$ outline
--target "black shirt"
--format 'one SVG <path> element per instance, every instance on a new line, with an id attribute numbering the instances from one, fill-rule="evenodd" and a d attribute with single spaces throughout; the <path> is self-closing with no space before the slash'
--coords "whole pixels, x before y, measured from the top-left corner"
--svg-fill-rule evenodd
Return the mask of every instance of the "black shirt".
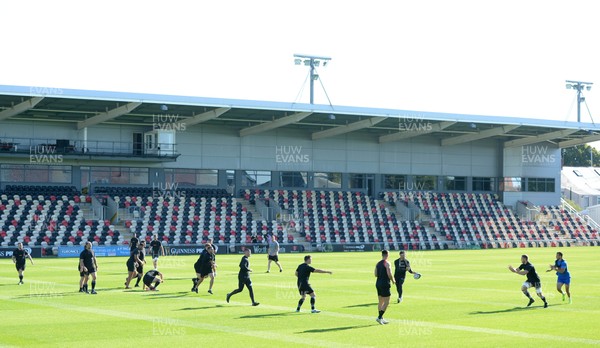
<path id="1" fill-rule="evenodd" d="M 407 270 L 410 268 L 410 262 L 406 259 L 402 260 L 399 258 L 394 261 L 395 272 L 394 273 L 394 278 L 405 278 Z"/>
<path id="2" fill-rule="evenodd" d="M 21 250 L 17 248 L 13 253 L 13 255 L 15 258 L 16 263 L 21 264 L 26 262 L 26 258 L 29 256 L 28 252 L 24 249 Z"/>
<path id="3" fill-rule="evenodd" d="M 151 277 L 153 278 L 159 276 L 159 271 L 155 270 L 152 270 L 148 271 L 145 275 L 145 277 Z"/>
<path id="4" fill-rule="evenodd" d="M 89 268 L 87 269 L 95 268 L 94 262 L 93 261 L 94 255 L 92 251 L 87 249 L 84 249 L 80 254 L 80 260 L 83 260 L 83 263 L 84 267 Z"/>
<path id="5" fill-rule="evenodd" d="M 239 266 L 240 270 L 239 271 L 238 277 L 247 278 L 249 277 L 249 258 L 244 255 L 241 260 Z"/>
<path id="6" fill-rule="evenodd" d="M 300 288 L 301 285 L 309 285 L 309 280 L 311 273 L 315 271 L 315 268 L 305 263 L 301 263 L 298 267 L 296 271 L 298 275 L 297 284 Z"/>
<path id="7" fill-rule="evenodd" d="M 130 242 L 130 250 L 132 250 L 136 249 L 139 241 L 138 238 L 134 237 L 133 237 Z"/>
<path id="8" fill-rule="evenodd" d="M 150 242 L 150 246 L 153 254 L 158 254 L 160 250 L 161 244 L 161 242 L 157 240 L 154 240 Z"/>
<path id="9" fill-rule="evenodd" d="M 129 263 L 133 263 L 137 262 L 136 257 L 137 254 L 139 260 L 140 256 L 140 250 L 136 248 L 130 251 L 130 257 L 127 262 Z"/>
<path id="10" fill-rule="evenodd" d="M 377 284 L 382 284 L 380 285 L 388 284 L 389 286 L 390 280 L 390 279 L 388 275 L 387 270 L 385 266 L 385 260 L 381 260 L 376 264 Z"/>
<path id="11" fill-rule="evenodd" d="M 214 256 L 205 249 L 201 253 L 197 262 L 203 269 L 208 270 L 212 268 L 212 264 L 214 260 Z"/>
<path id="12" fill-rule="evenodd" d="M 145 250 L 143 249 L 138 248 L 138 258 L 141 262 L 142 261 L 145 259 Z"/>
<path id="13" fill-rule="evenodd" d="M 520 270 L 524 270 L 528 271 L 527 275 L 527 282 L 532 283 L 539 283 L 540 279 L 537 273 L 536 272 L 535 268 L 531 263 L 527 262 L 526 264 L 521 264 L 518 269 Z"/>

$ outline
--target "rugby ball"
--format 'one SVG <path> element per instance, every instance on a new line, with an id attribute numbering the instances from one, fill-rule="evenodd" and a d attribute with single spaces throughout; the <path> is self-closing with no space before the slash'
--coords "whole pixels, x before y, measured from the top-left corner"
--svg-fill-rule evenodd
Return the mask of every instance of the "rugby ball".
<path id="1" fill-rule="evenodd" d="M 419 279 L 421 278 L 421 274 L 419 273 L 414 273 L 413 276 L 414 279 Z"/>

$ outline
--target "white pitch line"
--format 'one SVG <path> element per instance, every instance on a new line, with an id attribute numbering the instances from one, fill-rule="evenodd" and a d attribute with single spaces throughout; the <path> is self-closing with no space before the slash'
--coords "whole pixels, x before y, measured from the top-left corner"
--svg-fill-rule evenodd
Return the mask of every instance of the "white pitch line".
<path id="1" fill-rule="evenodd" d="M 271 331 L 249 331 L 235 327 L 188 321 L 174 318 L 149 316 L 138 313 L 131 313 L 99 308 L 94 308 L 94 314 L 99 314 L 107 316 L 136 320 L 143 320 L 148 322 L 161 324 L 166 323 L 170 325 L 178 325 L 187 327 L 221 332 L 229 334 L 236 334 L 258 338 L 260 338 L 309 346 L 328 347 L 357 347 L 356 345 L 339 343 L 303 337 L 299 337 L 284 335 L 280 335 Z M 64 310 L 74 311 L 89 314 L 91 308 L 65 304 L 60 304 L 36 301 L 28 301 L 21 299 L 16 299 L 5 296 L 0 296 L 0 300 L 39 305 Z"/>

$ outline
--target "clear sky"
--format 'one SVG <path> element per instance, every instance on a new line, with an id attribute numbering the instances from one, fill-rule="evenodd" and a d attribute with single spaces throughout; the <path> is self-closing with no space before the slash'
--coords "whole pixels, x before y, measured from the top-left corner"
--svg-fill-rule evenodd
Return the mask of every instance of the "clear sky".
<path id="1" fill-rule="evenodd" d="M 333 57 L 330 65 L 318 71 L 332 104 L 426 111 L 539 118 L 576 121 L 575 91 L 565 89 L 565 79 L 597 83 L 585 96 L 595 122 L 600 123 L 600 53 L 598 36 L 600 32 L 600 3 L 593 0 L 513 0 L 495 1 L 467 0 L 379 1 L 288 0 L 150 1 L 42 1 L 1 1 L 0 6 L 1 21 L 0 84 L 184 95 L 225 98 L 308 102 L 308 86 L 297 99 L 308 72 L 307 67 L 294 65 L 293 53 L 301 53 Z M 315 103 L 328 104 L 320 84 L 315 84 Z M 591 122 L 587 110 L 583 104 L 582 121 Z"/>

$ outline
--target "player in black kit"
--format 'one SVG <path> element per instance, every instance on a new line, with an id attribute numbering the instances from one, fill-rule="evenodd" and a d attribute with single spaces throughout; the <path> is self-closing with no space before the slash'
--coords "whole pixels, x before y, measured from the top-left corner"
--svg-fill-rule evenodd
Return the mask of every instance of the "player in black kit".
<path id="1" fill-rule="evenodd" d="M 406 276 L 406 272 L 412 274 L 417 273 L 412 270 L 409 260 L 405 259 L 405 251 L 400 251 L 399 255 L 400 257 L 394 261 L 394 278 L 398 295 L 397 303 L 402 302 L 403 291 L 402 287 Z"/>
<path id="2" fill-rule="evenodd" d="M 144 265 L 146 264 L 145 257 L 145 242 L 143 239 L 138 245 L 139 255 L 138 253 L 138 258 L 141 262 L 138 264 L 136 270 L 137 274 L 137 278 L 136 283 L 134 287 L 139 287 L 139 284 L 142 279 L 144 275 Z"/>
<path id="3" fill-rule="evenodd" d="M 531 287 L 535 287 L 537 295 L 543 300 L 544 304 L 544 308 L 547 308 L 548 306 L 546 299 L 542 293 L 542 287 L 540 279 L 536 271 L 534 266 L 528 261 L 528 255 L 525 254 L 521 256 L 521 260 L 522 264 L 516 269 L 509 265 L 509 270 L 514 273 L 521 275 L 526 275 L 527 279 L 522 285 L 521 290 L 525 296 L 529 298 L 529 302 L 527 305 L 528 308 L 535 300 L 531 296 L 527 290 Z"/>
<path id="4" fill-rule="evenodd" d="M 135 233 L 133 233 L 133 235 L 130 241 L 130 251 L 136 250 L 138 245 L 139 239 L 138 241 L 137 234 Z"/>
<path id="5" fill-rule="evenodd" d="M 316 295 L 309 282 L 309 280 L 311 273 L 323 273 L 332 274 L 332 272 L 326 270 L 316 269 L 309 265 L 312 263 L 312 258 L 309 254 L 304 257 L 304 263 L 300 264 L 297 268 L 295 274 L 297 278 L 297 286 L 301 297 L 296 308 L 296 312 L 300 312 L 300 308 L 305 300 L 307 293 L 311 298 L 311 313 L 319 313 L 320 311 L 315 308 Z"/>
<path id="6" fill-rule="evenodd" d="M 79 292 L 83 292 L 87 293 L 96 294 L 95 288 L 96 284 L 96 273 L 98 269 L 96 258 L 94 253 L 92 249 L 92 243 L 88 241 L 85 245 L 83 250 L 80 254 L 79 266 L 80 276 L 83 277 L 83 282 L 80 282 L 81 286 Z M 92 276 L 92 288 L 91 292 L 88 292 L 88 287 L 87 283 L 90 275 Z"/>
<path id="7" fill-rule="evenodd" d="M 143 282 L 145 286 L 144 288 L 153 291 L 158 291 L 156 288 L 164 281 L 163 274 L 157 270 L 150 270 L 145 274 L 143 278 Z M 154 283 L 154 286 L 151 284 Z"/>
<path id="8" fill-rule="evenodd" d="M 33 266 L 33 260 L 29 253 L 23 248 L 23 245 L 20 241 L 17 245 L 17 249 L 13 252 L 12 260 L 15 265 L 17 271 L 19 276 L 19 281 L 18 286 L 23 284 L 24 273 L 26 266 L 26 260 L 28 257 Z"/>
<path id="9" fill-rule="evenodd" d="M 128 277 L 126 278 L 125 287 L 126 289 L 130 289 L 129 285 L 132 279 L 137 276 L 137 269 L 142 263 L 139 256 L 140 255 L 140 251 L 138 247 L 135 247 L 137 248 L 131 250 L 130 255 L 126 263 L 128 271 Z"/>
<path id="10" fill-rule="evenodd" d="M 377 291 L 378 295 L 378 311 L 379 315 L 376 321 L 381 324 L 389 324 L 383 317 L 383 313 L 384 314 L 388 306 L 391 295 L 390 288 L 390 282 L 395 282 L 392 276 L 391 267 L 388 261 L 389 252 L 386 250 L 382 250 L 381 254 L 383 259 L 377 263 L 374 272 L 375 277 L 377 277 L 376 286 Z"/>
<path id="11" fill-rule="evenodd" d="M 149 245 L 151 250 L 151 254 L 154 268 L 156 271 L 158 262 L 159 256 L 164 256 L 164 249 L 161 243 L 158 239 L 158 235 L 155 234 L 152 241 L 151 241 Z"/>
<path id="12" fill-rule="evenodd" d="M 196 274 L 196 278 L 192 279 L 193 283 L 192 292 L 198 293 L 198 287 L 209 274 L 213 272 L 214 257 L 213 250 L 211 245 L 207 243 L 205 246 L 205 250 L 202 251 L 197 261 L 194 265 L 194 267 Z"/>
<path id="13" fill-rule="evenodd" d="M 252 302 L 252 306 L 257 306 L 260 304 L 255 301 L 253 289 L 252 284 L 249 273 L 253 271 L 249 267 L 249 258 L 251 255 L 251 250 L 247 248 L 244 251 L 244 255 L 241 260 L 239 265 L 240 269 L 238 275 L 238 288 L 227 294 L 226 300 L 229 304 L 230 297 L 234 295 L 243 291 L 245 285 L 247 287 L 249 292 L 250 298 Z"/>

